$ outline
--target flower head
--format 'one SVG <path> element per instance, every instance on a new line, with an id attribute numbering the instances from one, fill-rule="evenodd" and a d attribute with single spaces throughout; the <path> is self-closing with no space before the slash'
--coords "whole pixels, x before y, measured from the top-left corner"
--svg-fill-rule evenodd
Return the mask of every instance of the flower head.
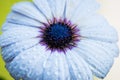
<path id="1" fill-rule="evenodd" d="M 118 40 L 117 33 L 115 29 L 109 25 L 107 21 L 105 20 L 103 16 L 99 15 L 97 12 L 99 5 L 96 1 L 97 0 L 33 0 L 33 2 L 22 2 L 15 4 L 12 8 L 12 10 L 8 16 L 7 19 L 2 28 L 3 33 L 0 37 L 0 45 L 2 49 L 2 56 L 4 60 L 6 63 L 6 67 L 15 80 L 21 80 L 19 79 L 28 80 L 93 80 L 92 76 L 94 75 L 100 78 L 104 78 L 106 76 L 110 69 L 114 61 L 114 58 L 118 56 L 118 45 L 117 47 L 116 43 Z"/>

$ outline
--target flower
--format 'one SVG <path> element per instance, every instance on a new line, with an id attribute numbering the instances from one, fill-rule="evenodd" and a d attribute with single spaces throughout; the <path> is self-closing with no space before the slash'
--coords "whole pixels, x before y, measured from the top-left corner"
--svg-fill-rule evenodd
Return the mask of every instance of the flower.
<path id="1" fill-rule="evenodd" d="M 12 8 L 12 10 L 8 16 L 7 19 L 2 28 L 3 33 L 0 37 L 0 45 L 2 49 L 2 56 L 4 60 L 6 63 L 6 67 L 15 80 L 21 80 L 19 79 L 28 80 L 93 80 L 92 76 L 94 75 L 100 78 L 104 78 L 106 76 L 110 69 L 114 61 L 114 58 L 118 56 L 119 50 L 118 52 L 118 47 L 116 43 L 118 40 L 117 33 L 115 29 L 108 23 L 104 17 L 97 13 L 98 7 L 99 9 L 99 4 L 94 0 L 38 0 L 33 0 L 33 2 L 22 2 L 15 4 Z"/>

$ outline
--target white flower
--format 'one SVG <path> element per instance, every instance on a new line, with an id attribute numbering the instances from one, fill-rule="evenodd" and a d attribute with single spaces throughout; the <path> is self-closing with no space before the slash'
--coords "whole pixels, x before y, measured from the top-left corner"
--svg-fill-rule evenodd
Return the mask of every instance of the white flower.
<path id="1" fill-rule="evenodd" d="M 115 29 L 109 25 L 107 21 L 105 20 L 103 16 L 99 15 L 97 12 L 99 5 L 96 1 L 97 0 L 33 0 L 33 2 L 23 2 L 15 4 L 12 8 L 11 12 L 8 16 L 6 21 L 2 28 L 3 33 L 0 37 L 0 45 L 2 49 L 2 56 L 6 63 L 6 67 L 15 80 L 21 80 L 19 79 L 28 80 L 93 80 L 92 76 L 94 75 L 100 78 L 104 78 L 106 76 L 110 69 L 114 61 L 114 57 L 117 57 L 119 52 L 116 43 L 118 40 L 117 33 Z"/>

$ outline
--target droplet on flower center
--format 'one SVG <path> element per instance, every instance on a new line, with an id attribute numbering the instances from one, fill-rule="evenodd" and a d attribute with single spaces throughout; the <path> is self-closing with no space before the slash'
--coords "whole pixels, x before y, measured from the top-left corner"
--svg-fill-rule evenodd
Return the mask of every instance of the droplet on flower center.
<path id="1" fill-rule="evenodd" d="M 57 51 L 55 50 L 60 51 L 61 51 L 65 52 L 67 49 L 71 49 L 77 45 L 77 41 L 79 41 L 79 35 L 76 33 L 80 30 L 76 29 L 76 25 L 71 24 L 71 22 L 66 20 L 67 19 L 62 20 L 58 20 L 54 19 L 53 21 L 49 21 L 52 23 L 50 23 L 45 24 L 44 22 L 44 28 L 41 28 L 42 32 L 41 30 L 42 34 L 41 36 L 42 40 L 39 42 L 41 43 L 45 45 L 46 45 L 46 47 L 52 51 Z"/>

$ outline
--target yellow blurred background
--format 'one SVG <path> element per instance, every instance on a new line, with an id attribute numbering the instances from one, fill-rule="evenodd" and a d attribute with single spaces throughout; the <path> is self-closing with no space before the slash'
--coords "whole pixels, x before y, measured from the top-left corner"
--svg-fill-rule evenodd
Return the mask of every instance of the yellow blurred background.
<path id="1" fill-rule="evenodd" d="M 96 1 L 100 2 L 101 6 L 101 8 L 99 12 L 103 15 L 104 15 L 111 25 L 113 25 L 117 30 L 119 35 L 120 33 L 120 0 L 98 0 Z M 10 11 L 12 5 L 17 2 L 22 1 L 24 0 L 0 0 L 0 26 L 2 26 L 2 25 L 5 20 L 7 15 Z M 120 80 L 120 57 L 116 59 L 115 58 L 115 62 L 112 68 L 107 76 L 104 80 Z M 4 60 L 3 62 L 1 55 L 0 58 L 0 80 L 14 80 L 9 74 L 5 68 L 5 65 Z M 119 47 L 120 46 L 120 42 L 118 42 Z M 96 78 L 95 78 L 95 80 L 101 80 Z M 120 35 L 119 36 L 120 38 Z"/>

